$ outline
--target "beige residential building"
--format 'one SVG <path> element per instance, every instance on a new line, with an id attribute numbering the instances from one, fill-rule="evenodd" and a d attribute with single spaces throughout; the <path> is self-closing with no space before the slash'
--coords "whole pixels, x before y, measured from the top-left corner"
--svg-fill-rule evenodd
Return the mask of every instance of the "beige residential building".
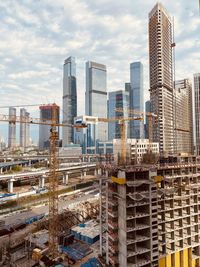
<path id="1" fill-rule="evenodd" d="M 174 146 L 173 103 L 173 83 L 172 60 L 172 24 L 171 19 L 168 13 L 161 3 L 157 3 L 149 14 L 149 53 L 150 75 L 150 97 L 152 108 L 152 112 L 158 115 L 158 119 L 155 121 L 153 130 L 153 140 L 160 143 L 160 153 L 165 154 L 173 154 L 174 150 Z"/>
<path id="2" fill-rule="evenodd" d="M 194 85 L 195 103 L 195 117 L 196 141 L 196 151 L 197 155 L 200 155 L 200 73 L 196 73 L 195 75 L 194 73 Z"/>
<path id="3" fill-rule="evenodd" d="M 174 104 L 175 110 L 174 114 L 175 130 L 175 153 L 182 154 L 182 153 L 193 154 L 193 127 L 192 106 L 192 85 L 189 79 L 184 79 L 175 82 L 174 99 L 175 103 Z"/>

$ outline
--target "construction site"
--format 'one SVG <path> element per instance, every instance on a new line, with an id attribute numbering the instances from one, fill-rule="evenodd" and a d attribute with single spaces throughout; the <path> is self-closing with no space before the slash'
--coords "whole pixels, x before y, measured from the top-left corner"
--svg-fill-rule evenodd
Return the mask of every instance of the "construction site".
<path id="1" fill-rule="evenodd" d="M 50 135 L 49 166 L 47 178 L 48 182 L 48 203 L 42 204 L 40 212 L 32 209 L 28 217 L 28 210 L 5 214 L 1 215 L 0 236 L 0 262 L 1 266 L 29 267 L 34 266 L 76 266 L 89 267 L 93 266 L 134 267 L 200 267 L 200 235 L 199 231 L 200 217 L 200 199 L 198 195 L 200 182 L 200 157 L 186 155 L 172 156 L 162 156 L 156 154 L 157 148 L 152 141 L 152 125 L 155 117 L 152 113 L 144 114 L 149 116 L 149 140 L 135 148 L 128 149 L 126 137 L 126 122 L 132 120 L 142 120 L 144 115 L 137 112 L 133 112 L 133 117 L 123 117 L 113 118 L 112 121 L 116 121 L 120 124 L 121 138 L 118 143 L 119 149 L 118 157 L 105 156 L 103 161 L 101 156 L 95 164 L 95 182 L 83 191 L 74 191 L 73 195 L 66 193 L 60 199 L 58 191 L 60 173 L 58 155 L 58 127 L 87 127 L 87 123 L 74 125 L 61 125 L 56 118 L 56 105 L 52 105 L 52 121 L 45 121 L 28 117 L 23 123 L 46 125 L 50 126 Z M 1 120 L 11 123 L 23 122 L 21 118 L 11 116 L 2 116 Z M 108 123 L 111 119 L 99 118 L 98 121 L 102 123 Z M 141 151 L 142 146 L 146 154 L 140 154 L 138 159 L 136 150 Z M 46 204 L 48 208 L 46 212 Z"/>
<path id="2" fill-rule="evenodd" d="M 152 266 L 167 267 L 173 266 L 178 267 L 195 267 L 200 266 L 200 245 L 199 240 L 200 236 L 199 229 L 200 209 L 199 188 L 200 176 L 199 172 L 200 162 L 200 158 L 192 156 L 188 156 L 182 157 L 174 157 L 162 158 L 158 164 L 154 165 L 146 165 L 130 166 L 111 168 L 107 172 L 108 177 L 102 176 L 100 183 L 101 198 L 100 201 L 100 253 L 102 257 L 102 261 L 105 266 L 127 266 L 131 267 L 142 266 L 148 267 Z"/>

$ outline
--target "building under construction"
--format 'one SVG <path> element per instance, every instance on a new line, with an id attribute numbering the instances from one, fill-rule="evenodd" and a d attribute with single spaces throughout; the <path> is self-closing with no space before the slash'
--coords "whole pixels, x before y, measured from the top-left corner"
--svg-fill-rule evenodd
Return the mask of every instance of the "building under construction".
<path id="1" fill-rule="evenodd" d="M 100 224 L 101 228 L 100 239 L 100 252 L 106 266 L 153 267 L 151 266 L 168 267 L 200 267 L 200 234 L 199 229 L 200 221 L 199 217 L 200 213 L 200 199 L 198 195 L 200 186 L 200 175 L 197 170 L 200 166 L 200 158 L 191 157 L 183 157 L 163 158 L 159 164 L 152 166 L 148 165 L 138 166 L 133 166 L 122 168 L 119 167 L 110 169 L 106 176 L 102 176 L 100 180 L 101 201 L 100 206 Z"/>

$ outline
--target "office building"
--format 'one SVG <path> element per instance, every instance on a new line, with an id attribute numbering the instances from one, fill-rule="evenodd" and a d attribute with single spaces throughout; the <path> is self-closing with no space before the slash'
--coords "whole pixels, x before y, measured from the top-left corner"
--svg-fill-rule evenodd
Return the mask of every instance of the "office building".
<path id="1" fill-rule="evenodd" d="M 136 164 L 141 164 L 143 161 L 143 156 L 149 152 L 153 153 L 154 155 L 158 157 L 159 153 L 159 144 L 155 142 L 151 143 L 149 143 L 149 139 L 126 139 L 126 146 L 127 156 L 130 160 L 131 163 Z M 115 162 L 118 162 L 118 155 L 120 154 L 121 150 L 121 140 L 119 139 L 114 139 L 113 142 L 113 150 L 114 158 Z"/>
<path id="2" fill-rule="evenodd" d="M 143 66 L 141 62 L 134 62 L 130 64 L 130 109 L 139 111 L 144 112 L 144 96 L 143 77 Z M 144 122 L 142 121 L 130 121 L 130 138 L 133 138 L 140 139 L 144 138 Z M 126 85 L 128 90 L 129 85 Z"/>
<path id="3" fill-rule="evenodd" d="M 109 165 L 106 172 L 101 177 L 99 181 L 100 185 L 100 251 L 102 258 L 102 262 L 108 266 L 121 266 L 126 267 L 131 266 L 150 267 L 154 266 L 158 267 L 171 267 L 200 266 L 200 237 L 199 226 L 200 222 L 199 211 L 200 200 L 198 196 L 200 180 L 198 170 L 200 162 L 200 158 L 192 156 L 172 157 L 162 157 L 158 165 L 142 165 L 118 167 Z"/>
<path id="4" fill-rule="evenodd" d="M 10 107 L 9 110 L 9 116 L 10 116 L 8 132 L 8 146 L 10 149 L 14 149 L 16 146 L 16 108 Z"/>
<path id="5" fill-rule="evenodd" d="M 127 91 L 120 90 L 118 91 L 110 92 L 109 95 L 109 103 L 108 114 L 108 118 L 124 117 L 128 117 L 129 115 L 128 111 L 129 107 L 129 92 Z M 121 137 L 120 128 L 119 122 L 117 121 L 115 122 L 109 122 L 108 127 L 108 139 L 110 140 L 117 139 Z M 129 126 L 127 121 L 126 126 L 126 138 L 128 138 L 130 136 L 129 131 Z M 123 112 L 117 112 L 116 109 L 118 108 L 123 109 Z"/>
<path id="6" fill-rule="evenodd" d="M 54 107 L 56 110 L 56 115 L 55 113 L 56 118 L 56 122 L 59 123 L 60 107 L 55 104 L 50 104 L 48 105 L 43 105 L 39 107 L 40 111 L 40 121 L 47 123 L 51 123 L 52 122 L 53 112 L 52 113 Z M 49 140 L 51 127 L 52 126 L 39 124 L 39 149 L 41 149 L 41 150 L 49 148 L 50 144 Z M 59 136 L 59 133 L 58 134 Z"/>
<path id="7" fill-rule="evenodd" d="M 196 73 L 195 75 L 194 73 L 194 89 L 195 99 L 194 103 L 195 107 L 195 118 L 196 136 L 196 151 L 197 155 L 200 155 L 200 73 Z"/>
<path id="8" fill-rule="evenodd" d="M 168 13 L 161 3 L 157 3 L 154 7 L 149 14 L 149 47 L 150 91 L 150 96 L 151 106 L 152 112 L 158 115 L 158 119 L 154 121 L 153 133 L 153 137 L 154 141 L 159 142 L 160 146 L 160 153 L 169 154 L 173 154 L 174 150 L 174 139 L 173 106 L 173 82 L 172 59 L 172 24 L 171 19 Z"/>
<path id="9" fill-rule="evenodd" d="M 99 125 L 98 122 L 97 117 L 89 116 L 79 116 L 75 118 L 74 117 L 74 122 L 75 126 L 77 124 L 87 123 L 87 127 L 85 128 L 74 128 L 74 143 L 80 145 L 82 149 L 82 153 L 85 154 L 95 154 L 97 153 L 96 148 L 97 150 L 97 143 L 99 139 L 98 136 L 98 128 L 102 126 L 103 125 Z"/>
<path id="10" fill-rule="evenodd" d="M 174 152 L 178 154 L 186 153 L 189 154 L 193 154 L 193 117 L 192 90 L 192 86 L 191 82 L 187 79 L 183 79 L 175 82 L 174 98 L 175 104 L 174 102 L 175 113 L 174 111 L 175 135 L 175 148 L 174 146 L 175 151 Z"/>
<path id="11" fill-rule="evenodd" d="M 85 114 L 88 116 L 107 118 L 107 75 L 106 66 L 98 63 L 92 62 L 88 61 L 90 62 L 86 62 L 86 84 L 85 105 Z M 101 141 L 107 141 L 108 137 L 108 127 L 107 123 L 103 123 L 98 129 L 98 139 Z"/>
<path id="12" fill-rule="evenodd" d="M 65 60 L 63 68 L 63 123 L 69 124 L 73 124 L 74 119 L 77 115 L 77 95 L 76 74 L 76 66 L 75 59 L 74 57 L 70 57 Z M 73 142 L 73 128 L 69 127 L 63 127 L 62 132 L 62 144 L 63 148 L 64 146 Z"/>
<path id="13" fill-rule="evenodd" d="M 144 125 L 145 133 L 145 138 L 148 139 L 149 137 L 149 117 L 147 116 L 145 116 L 145 127 Z M 145 113 L 151 112 L 151 103 L 150 101 L 146 101 L 145 104 Z"/>
<path id="14" fill-rule="evenodd" d="M 25 148 L 29 146 L 30 144 L 30 125 L 29 123 L 25 123 L 29 121 L 29 118 L 30 114 L 25 110 L 27 109 L 21 108 L 20 111 L 20 147 Z"/>

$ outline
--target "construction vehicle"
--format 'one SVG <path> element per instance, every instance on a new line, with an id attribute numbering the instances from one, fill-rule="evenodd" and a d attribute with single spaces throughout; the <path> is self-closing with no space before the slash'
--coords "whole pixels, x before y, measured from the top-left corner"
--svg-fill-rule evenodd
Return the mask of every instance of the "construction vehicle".
<path id="1" fill-rule="evenodd" d="M 58 171 L 59 167 L 57 153 L 58 155 L 58 127 L 84 128 L 88 125 L 79 124 L 75 125 L 58 123 L 57 119 L 56 110 L 58 106 L 54 103 L 52 106 L 52 119 L 45 121 L 38 118 L 30 118 L 13 115 L 4 115 L 0 114 L 0 121 L 11 123 L 23 123 L 39 125 L 45 125 L 50 126 L 50 148 L 49 171 L 49 176 L 48 174 L 49 182 L 49 254 L 53 259 L 57 256 L 58 252 L 58 194 Z"/>
<path id="2" fill-rule="evenodd" d="M 138 120 L 143 120 L 143 116 L 133 117 L 126 117 L 120 116 L 118 117 L 106 118 L 102 118 L 98 117 L 97 120 L 99 122 L 107 123 L 112 122 L 117 122 L 120 126 L 121 146 L 121 162 L 120 162 L 123 166 L 126 162 L 126 123 L 127 121 Z M 93 121 L 92 117 L 91 119 L 86 117 L 86 123 L 89 122 Z M 119 111 L 122 112 L 123 112 L 123 110 Z"/>

